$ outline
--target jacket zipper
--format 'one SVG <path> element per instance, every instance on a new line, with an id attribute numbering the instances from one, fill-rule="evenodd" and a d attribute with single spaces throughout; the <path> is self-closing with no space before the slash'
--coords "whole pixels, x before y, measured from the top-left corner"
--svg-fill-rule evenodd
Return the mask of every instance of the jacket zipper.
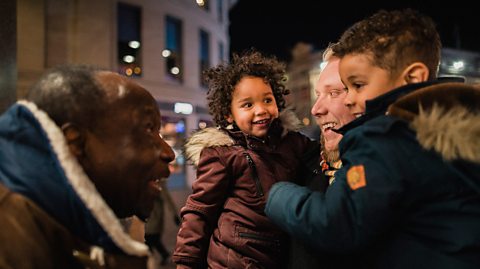
<path id="1" fill-rule="evenodd" d="M 270 237 L 263 236 L 255 234 L 247 233 L 243 232 L 239 232 L 239 236 L 243 238 L 247 238 L 256 240 L 272 242 L 272 243 L 279 244 L 279 240 L 274 239 Z"/>
<path id="2" fill-rule="evenodd" d="M 255 163 L 254 163 L 252 158 L 251 157 L 248 153 L 244 153 L 244 154 L 251 169 L 252 173 L 251 173 L 254 180 L 257 192 L 257 196 L 259 197 L 263 197 L 264 196 L 264 192 L 259 178 L 258 175 Z"/>

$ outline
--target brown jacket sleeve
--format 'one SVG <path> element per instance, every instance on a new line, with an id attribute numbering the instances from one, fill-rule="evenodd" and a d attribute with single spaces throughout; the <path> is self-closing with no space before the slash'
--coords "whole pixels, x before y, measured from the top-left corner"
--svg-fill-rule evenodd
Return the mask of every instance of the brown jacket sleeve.
<path id="1" fill-rule="evenodd" d="M 206 260 L 211 233 L 217 224 L 218 217 L 224 204 L 229 191 L 230 181 L 234 180 L 229 174 L 227 169 L 218 151 L 214 148 L 205 148 L 201 154 L 197 171 L 197 178 L 192 187 L 192 193 L 187 199 L 186 204 L 181 210 L 182 222 L 177 237 L 176 247 L 172 258 L 175 263 L 192 265 L 193 269 L 201 264 L 205 264 Z"/>

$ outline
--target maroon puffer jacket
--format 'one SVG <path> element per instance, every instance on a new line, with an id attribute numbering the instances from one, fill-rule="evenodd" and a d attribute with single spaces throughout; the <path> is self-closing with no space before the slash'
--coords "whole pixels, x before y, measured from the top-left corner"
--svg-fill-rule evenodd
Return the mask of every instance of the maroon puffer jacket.
<path id="1" fill-rule="evenodd" d="M 208 128 L 193 135 L 187 144 L 187 152 L 197 166 L 197 179 L 192 185 L 193 192 L 188 198 L 185 206 L 181 209 L 182 223 L 177 236 L 177 243 L 173 258 L 174 262 L 193 268 L 203 268 L 207 266 L 211 268 L 283 268 L 286 264 L 288 238 L 286 234 L 268 220 L 264 213 L 264 209 L 268 192 L 273 184 L 278 181 L 294 181 L 301 166 L 300 158 L 305 151 L 316 143 L 298 132 L 288 131 L 280 125 L 280 121 L 276 121 L 270 129 L 268 141 L 262 141 L 257 138 L 248 136 L 239 131 L 231 131 Z M 197 163 L 194 155 L 200 156 Z"/>

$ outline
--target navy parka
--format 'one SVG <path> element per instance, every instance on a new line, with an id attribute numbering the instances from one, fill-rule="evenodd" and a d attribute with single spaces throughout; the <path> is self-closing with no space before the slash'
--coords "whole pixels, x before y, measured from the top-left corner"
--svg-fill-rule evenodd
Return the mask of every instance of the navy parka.
<path id="1" fill-rule="evenodd" d="M 435 131 L 436 124 L 452 127 L 470 121 L 474 123 L 479 121 L 480 90 L 460 83 L 436 84 L 423 83 L 408 85 L 390 92 L 367 103 L 367 114 L 346 126 L 344 137 L 340 144 L 343 167 L 336 173 L 336 182 L 328 188 L 326 193 L 315 192 L 291 183 L 276 183 L 270 191 L 265 213 L 278 225 L 319 252 L 345 254 L 358 260 L 358 268 L 480 268 L 480 158 L 467 159 L 463 156 L 461 150 L 456 158 L 447 158 L 435 148 L 428 148 L 417 138 L 428 127 L 431 140 L 436 138 L 440 148 L 447 148 L 441 142 L 454 144 L 458 137 L 448 137 L 449 133 L 459 136 L 457 131 L 449 132 Z M 408 100 L 418 90 L 425 87 L 431 94 L 426 98 L 415 99 L 414 111 L 405 111 L 415 119 L 422 118 L 422 109 L 428 110 L 436 103 L 442 105 L 442 100 L 455 99 L 453 107 L 462 107 L 464 102 L 469 102 L 466 117 L 456 121 L 451 108 L 441 117 L 431 117 L 412 128 L 412 118 L 383 113 L 400 98 Z M 458 89 L 463 89 L 479 100 L 455 94 Z M 472 147 L 478 149 L 478 139 L 471 139 L 464 148 Z M 475 134 L 463 133 L 459 135 L 475 138 Z M 478 132 L 480 128 L 476 124 L 471 132 Z M 438 96 L 439 102 L 431 102 Z M 418 104 L 427 106 L 419 109 Z"/>

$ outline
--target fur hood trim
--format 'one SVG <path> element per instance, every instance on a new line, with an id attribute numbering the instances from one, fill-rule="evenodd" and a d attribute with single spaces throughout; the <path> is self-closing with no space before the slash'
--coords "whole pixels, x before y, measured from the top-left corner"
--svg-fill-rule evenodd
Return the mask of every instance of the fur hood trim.
<path id="1" fill-rule="evenodd" d="M 289 131 L 299 131 L 303 126 L 301 122 L 291 108 L 285 108 L 279 115 L 279 119 L 281 120 L 284 130 L 282 134 L 282 136 L 286 135 Z"/>
<path id="2" fill-rule="evenodd" d="M 225 132 L 218 128 L 213 127 L 209 127 L 195 132 L 188 138 L 185 144 L 185 157 L 189 160 L 196 166 L 197 166 L 200 158 L 200 154 L 203 149 L 207 147 L 226 146 L 230 146 L 235 144 L 235 141 Z M 283 128 L 282 137 L 286 135 L 290 131 L 298 131 L 302 126 L 300 121 L 293 111 L 290 109 L 286 109 L 280 113 L 279 118 L 281 122 Z"/>
<path id="3" fill-rule="evenodd" d="M 210 127 L 198 131 L 191 135 L 191 137 L 187 139 L 185 146 L 185 155 L 186 159 L 190 160 L 197 167 L 200 158 L 200 154 L 204 147 L 227 146 L 235 145 L 235 141 L 226 133 L 218 128 Z"/>
<path id="4" fill-rule="evenodd" d="M 480 114 L 480 89 L 461 83 L 446 83 L 432 86 L 416 91 L 401 98 L 389 108 L 388 114 L 402 118 L 410 122 L 410 126 L 416 131 L 417 139 L 422 146 L 426 149 L 431 149 L 441 154 L 445 160 L 451 160 L 462 159 L 477 163 L 480 163 Z"/>
<path id="5" fill-rule="evenodd" d="M 480 115 L 471 113 L 464 107 L 457 107 L 447 110 L 436 104 L 427 112 L 420 106 L 419 111 L 419 115 L 412 121 L 411 125 L 417 132 L 417 139 L 425 149 L 432 149 L 438 152 L 447 160 L 463 159 L 474 162 L 480 163 Z"/>

